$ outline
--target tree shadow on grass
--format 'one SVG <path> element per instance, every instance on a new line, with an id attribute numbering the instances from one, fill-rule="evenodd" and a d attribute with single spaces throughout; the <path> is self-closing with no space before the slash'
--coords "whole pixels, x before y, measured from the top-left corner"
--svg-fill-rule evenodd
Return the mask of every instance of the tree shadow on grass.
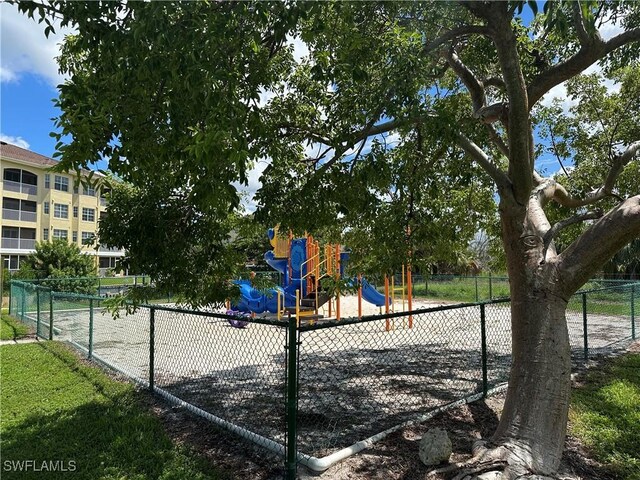
<path id="1" fill-rule="evenodd" d="M 2 431 L 3 479 L 69 478 L 72 474 L 74 479 L 125 478 L 140 480 L 161 478 L 219 478 L 207 463 L 176 449 L 156 418 L 140 406 L 140 394 L 127 385 L 110 382 L 98 370 L 85 367 L 59 345 L 44 343 L 39 346 L 48 351 L 77 375 L 79 382 L 89 381 L 97 395 L 87 391 L 88 399 L 77 407 L 78 397 L 70 398 L 68 407 L 64 405 L 65 392 L 61 390 L 59 398 L 50 399 L 60 405 L 54 413 L 45 414 L 34 412 L 18 422 L 7 422 Z M 28 470 L 19 471 L 17 462 L 23 460 L 35 461 Z M 47 463 L 56 472 L 43 470 L 43 462 Z M 37 383 L 29 388 L 37 396 Z"/>

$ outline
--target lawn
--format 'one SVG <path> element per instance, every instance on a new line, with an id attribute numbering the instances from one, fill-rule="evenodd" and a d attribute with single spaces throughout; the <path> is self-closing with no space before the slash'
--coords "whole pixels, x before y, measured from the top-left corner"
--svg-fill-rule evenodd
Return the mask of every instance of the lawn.
<path id="1" fill-rule="evenodd" d="M 432 299 L 466 302 L 486 301 L 492 298 L 494 299 L 508 297 L 510 294 L 508 280 L 502 277 L 494 278 L 490 281 L 488 277 L 453 277 L 449 279 L 430 279 L 426 282 L 421 278 L 414 282 L 413 287 L 413 292 L 416 297 L 425 297 Z"/>
<path id="2" fill-rule="evenodd" d="M 610 466 L 616 477 L 622 480 L 640 480 L 640 354 L 630 354 L 607 361 L 604 368 L 592 371 L 587 376 L 585 384 L 581 388 L 574 389 L 570 414 L 571 433 L 582 441 L 593 453 L 596 459 Z"/>
<path id="3" fill-rule="evenodd" d="M 23 324 L 15 320 L 9 316 L 3 313 L 0 317 L 0 340 L 12 340 L 21 338 L 29 334 L 30 332 L 29 328 Z"/>
<path id="4" fill-rule="evenodd" d="M 2 374 L 0 429 L 3 469 L 2 478 L 34 479 L 43 477 L 42 466 L 58 469 L 57 473 L 48 474 L 51 479 L 69 475 L 76 479 L 117 479 L 140 480 L 216 479 L 224 477 L 205 461 L 182 447 L 175 446 L 163 430 L 159 420 L 141 406 L 141 394 L 129 383 L 113 380 L 96 367 L 88 366 L 63 345 L 54 341 L 19 345 L 7 345 L 0 347 L 0 362 Z M 17 468 L 19 460 L 31 460 L 40 471 L 33 467 L 27 472 L 7 471 L 7 465 Z M 68 470 L 67 474 L 59 472 L 63 468 Z"/>

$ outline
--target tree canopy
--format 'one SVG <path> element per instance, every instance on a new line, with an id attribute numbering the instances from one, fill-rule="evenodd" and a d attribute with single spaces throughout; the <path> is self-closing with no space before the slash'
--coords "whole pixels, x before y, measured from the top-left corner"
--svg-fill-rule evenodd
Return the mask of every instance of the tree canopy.
<path id="1" fill-rule="evenodd" d="M 634 177 L 638 170 L 638 64 L 640 56 L 640 5 L 636 1 L 547 1 L 540 12 L 536 1 L 414 2 L 49 2 L 43 5 L 19 3 L 20 10 L 46 19 L 55 14 L 78 31 L 65 40 L 59 66 L 71 79 L 60 87 L 58 135 L 71 134 L 71 142 L 58 145 L 63 167 L 78 167 L 101 158 L 109 158 L 109 168 L 135 187 L 139 205 L 123 199 L 120 215 L 133 221 L 121 230 L 100 226 L 108 244 L 127 247 L 138 267 L 182 288 L 192 301 L 215 296 L 209 285 L 223 287 L 218 277 L 235 256 L 228 239 L 233 227 L 228 217 L 240 204 L 235 182 L 246 183 L 248 171 L 259 158 L 272 161 L 262 176 L 257 219 L 287 228 L 316 231 L 333 240 L 339 238 L 353 247 L 356 268 L 390 271 L 409 259 L 417 266 L 463 251 L 478 230 L 499 231 L 510 281 L 513 337 L 512 369 L 505 407 L 496 433 L 476 457 L 485 465 L 507 463 L 503 478 L 553 474 L 561 457 L 568 407 L 571 359 L 565 313 L 568 298 L 616 253 L 640 235 L 640 197 Z M 570 157 L 576 168 L 564 175 L 550 176 L 534 167 L 549 148 L 563 162 Z M 568 110 L 541 101 L 563 82 L 576 105 Z M 298 61 L 294 56 L 293 42 L 303 42 L 310 53 Z M 588 69 L 601 69 L 601 75 L 580 75 Z M 195 289 L 189 276 L 205 280 Z M 121 217 L 109 214 L 113 226 Z M 165 258 L 151 254 L 156 246 Z M 606 82 L 619 86 L 609 93 Z"/>

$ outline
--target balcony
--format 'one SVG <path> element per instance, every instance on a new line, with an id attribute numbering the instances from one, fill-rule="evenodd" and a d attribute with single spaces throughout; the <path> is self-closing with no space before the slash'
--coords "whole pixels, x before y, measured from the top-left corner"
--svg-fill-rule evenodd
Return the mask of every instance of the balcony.
<path id="1" fill-rule="evenodd" d="M 119 249 L 114 247 L 110 248 L 105 247 L 101 245 L 99 248 L 99 252 L 103 252 L 116 253 L 122 252 L 123 251 Z"/>
<path id="2" fill-rule="evenodd" d="M 36 240 L 34 239 L 7 238 L 3 237 L 1 240 L 0 244 L 2 248 L 11 249 L 33 250 L 35 247 Z"/>
<path id="3" fill-rule="evenodd" d="M 9 180 L 3 180 L 3 188 L 5 191 L 9 191 L 13 192 L 22 193 L 29 195 L 37 195 L 37 186 L 35 185 L 18 182 L 13 181 Z"/>
<path id="4" fill-rule="evenodd" d="M 37 222 L 37 216 L 36 212 L 25 211 L 2 208 L 2 218 L 5 220 L 9 220 L 31 222 Z"/>

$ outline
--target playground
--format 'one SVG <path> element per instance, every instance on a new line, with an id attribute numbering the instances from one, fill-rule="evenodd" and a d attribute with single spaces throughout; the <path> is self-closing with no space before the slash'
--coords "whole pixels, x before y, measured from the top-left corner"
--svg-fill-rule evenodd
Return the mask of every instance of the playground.
<path id="1" fill-rule="evenodd" d="M 264 261 L 278 273 L 280 285 L 265 291 L 254 288 L 253 279 L 236 281 L 240 291 L 240 300 L 227 306 L 229 313 L 236 312 L 248 313 L 252 315 L 267 313 L 274 314 L 277 319 L 293 315 L 299 324 L 312 324 L 320 320 L 334 319 L 338 321 L 344 317 L 362 317 L 366 315 L 410 311 L 419 306 L 413 301 L 411 266 L 404 266 L 397 285 L 395 275 L 384 275 L 384 287 L 382 292 L 359 274 L 350 277 L 346 274 L 349 260 L 349 251 L 338 244 L 322 244 L 308 234 L 296 239 L 291 233 L 283 235 L 276 226 L 266 232 L 273 249 L 265 252 Z M 339 288 L 340 280 L 346 285 L 346 289 L 356 291 L 355 297 L 349 300 Z M 409 327 L 413 321 L 409 317 Z"/>

